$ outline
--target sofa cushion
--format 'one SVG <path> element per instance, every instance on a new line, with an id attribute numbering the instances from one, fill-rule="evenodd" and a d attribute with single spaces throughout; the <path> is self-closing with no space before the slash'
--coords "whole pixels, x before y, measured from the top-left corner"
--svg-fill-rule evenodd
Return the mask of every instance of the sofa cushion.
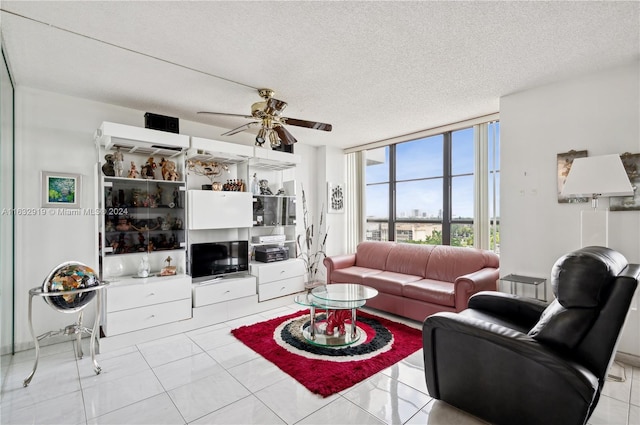
<path id="1" fill-rule="evenodd" d="M 417 281 L 422 279 L 422 276 L 417 276 L 386 271 L 374 275 L 368 276 L 363 279 L 363 284 L 376 289 L 381 292 L 395 295 L 402 296 L 402 286 L 407 283 Z"/>
<path id="2" fill-rule="evenodd" d="M 434 245 L 420 245 L 405 243 L 399 243 L 389 252 L 385 266 L 385 270 L 400 273 L 425 277 L 424 273 L 431 254 L 435 247 Z"/>
<path id="3" fill-rule="evenodd" d="M 382 270 L 377 269 L 373 269 L 364 267 L 353 266 L 344 269 L 340 269 L 334 270 L 330 277 L 330 281 L 336 283 L 354 283 L 363 284 L 363 280 L 365 277 L 377 274 L 382 273 Z"/>
<path id="4" fill-rule="evenodd" d="M 472 248 L 440 245 L 436 245 L 432 251 L 424 273 L 425 278 L 439 281 L 454 282 L 457 277 L 471 273 L 482 269 L 486 267 L 499 268 L 499 258 L 494 252 Z"/>
<path id="5" fill-rule="evenodd" d="M 449 282 L 440 281 L 429 279 L 422 279 L 417 281 L 406 283 L 402 288 L 402 294 L 404 297 L 451 307 L 455 306 L 455 297 L 454 284 Z"/>
<path id="6" fill-rule="evenodd" d="M 366 241 L 360 243 L 357 248 L 356 255 L 356 266 L 373 269 L 384 270 L 388 255 L 392 248 L 396 247 L 396 243 L 392 242 L 380 242 Z"/>

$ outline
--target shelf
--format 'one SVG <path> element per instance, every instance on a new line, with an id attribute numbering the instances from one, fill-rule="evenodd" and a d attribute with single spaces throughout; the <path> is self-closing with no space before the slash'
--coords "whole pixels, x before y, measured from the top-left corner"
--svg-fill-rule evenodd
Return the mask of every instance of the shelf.
<path id="1" fill-rule="evenodd" d="M 186 154 L 187 159 L 203 161 L 213 161 L 228 164 L 235 164 L 247 161 L 253 154 L 253 147 L 249 146 L 195 137 L 191 137 L 191 147 Z"/>
<path id="2" fill-rule="evenodd" d="M 103 122 L 101 126 L 96 132 L 94 136 L 96 141 L 107 150 L 114 150 L 118 148 L 124 153 L 136 154 L 154 156 L 174 157 L 179 155 L 189 147 L 189 137 L 185 135 L 114 123 L 108 122 Z"/>
<path id="3" fill-rule="evenodd" d="M 265 246 L 272 245 L 276 246 L 286 244 L 292 243 L 296 243 L 296 242 L 295 238 L 294 240 L 288 240 L 272 242 L 267 242 L 259 243 L 250 242 L 248 243 L 252 246 Z"/>
<path id="4" fill-rule="evenodd" d="M 167 253 L 173 251 L 184 251 L 186 247 L 180 247 L 164 248 L 156 249 L 152 251 L 148 251 L 144 250 L 140 251 L 139 250 L 127 252 L 117 253 L 113 252 L 113 247 L 106 247 L 103 251 L 103 255 L 107 257 L 116 256 L 138 254 L 145 254 L 149 255 L 155 253 Z"/>
<path id="5" fill-rule="evenodd" d="M 186 185 L 184 180 L 175 181 L 159 179 L 151 179 L 135 178 L 123 177 L 107 176 L 103 176 L 105 182 L 115 182 L 138 183 L 142 184 L 145 183 L 160 183 L 174 185 Z"/>
<path id="6" fill-rule="evenodd" d="M 259 195 L 253 194 L 254 197 L 274 198 L 296 198 L 296 195 Z"/>
<path id="7" fill-rule="evenodd" d="M 292 168 L 301 163 L 301 157 L 300 155 L 276 151 L 269 149 L 258 147 L 254 147 L 254 153 L 253 157 L 249 159 L 249 166 L 256 169 L 269 170 L 273 170 L 278 171 Z"/>

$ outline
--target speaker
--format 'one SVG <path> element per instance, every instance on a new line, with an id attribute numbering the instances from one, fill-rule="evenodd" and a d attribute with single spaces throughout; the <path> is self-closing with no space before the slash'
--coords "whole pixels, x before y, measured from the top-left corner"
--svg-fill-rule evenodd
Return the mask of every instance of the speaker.
<path id="1" fill-rule="evenodd" d="M 282 143 L 277 147 L 273 147 L 272 150 L 290 153 L 294 153 L 294 146 L 293 144 L 289 145 L 284 145 L 286 144 Z"/>
<path id="2" fill-rule="evenodd" d="M 169 132 L 174 133 L 179 133 L 179 120 L 178 118 L 160 115 L 147 112 L 144 116 L 145 118 L 145 128 Z"/>

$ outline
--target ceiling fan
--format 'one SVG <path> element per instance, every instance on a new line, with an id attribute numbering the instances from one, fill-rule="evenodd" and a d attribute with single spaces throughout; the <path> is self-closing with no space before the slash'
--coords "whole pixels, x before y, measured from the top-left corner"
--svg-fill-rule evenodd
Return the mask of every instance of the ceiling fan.
<path id="1" fill-rule="evenodd" d="M 258 89 L 259 94 L 265 101 L 255 102 L 251 108 L 251 115 L 247 115 L 213 112 L 203 111 L 199 111 L 198 114 L 206 114 L 239 117 L 255 120 L 222 134 L 222 136 L 229 136 L 253 127 L 260 126 L 256 139 L 256 145 L 261 146 L 268 140 L 272 148 L 280 146 L 283 142 L 286 145 L 291 145 L 297 142 L 295 138 L 285 127 L 285 125 L 290 125 L 325 131 L 332 131 L 332 125 L 324 123 L 304 120 L 280 116 L 287 105 L 286 102 L 274 98 L 275 91 L 267 88 Z"/>

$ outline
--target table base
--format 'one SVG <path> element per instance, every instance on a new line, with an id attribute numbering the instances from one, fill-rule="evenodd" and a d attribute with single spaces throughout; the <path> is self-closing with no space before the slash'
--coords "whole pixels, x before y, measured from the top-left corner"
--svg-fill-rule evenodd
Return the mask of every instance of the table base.
<path id="1" fill-rule="evenodd" d="M 326 335 L 326 322 L 315 322 L 315 332 L 311 333 L 311 324 L 305 325 L 302 330 L 303 336 L 308 343 L 319 346 L 330 346 L 337 347 L 350 345 L 355 343 L 361 339 L 361 338 L 367 334 L 361 328 L 356 326 L 355 335 L 351 332 L 351 325 L 347 326 L 348 331 L 341 335 L 337 330 L 331 335 Z"/>

